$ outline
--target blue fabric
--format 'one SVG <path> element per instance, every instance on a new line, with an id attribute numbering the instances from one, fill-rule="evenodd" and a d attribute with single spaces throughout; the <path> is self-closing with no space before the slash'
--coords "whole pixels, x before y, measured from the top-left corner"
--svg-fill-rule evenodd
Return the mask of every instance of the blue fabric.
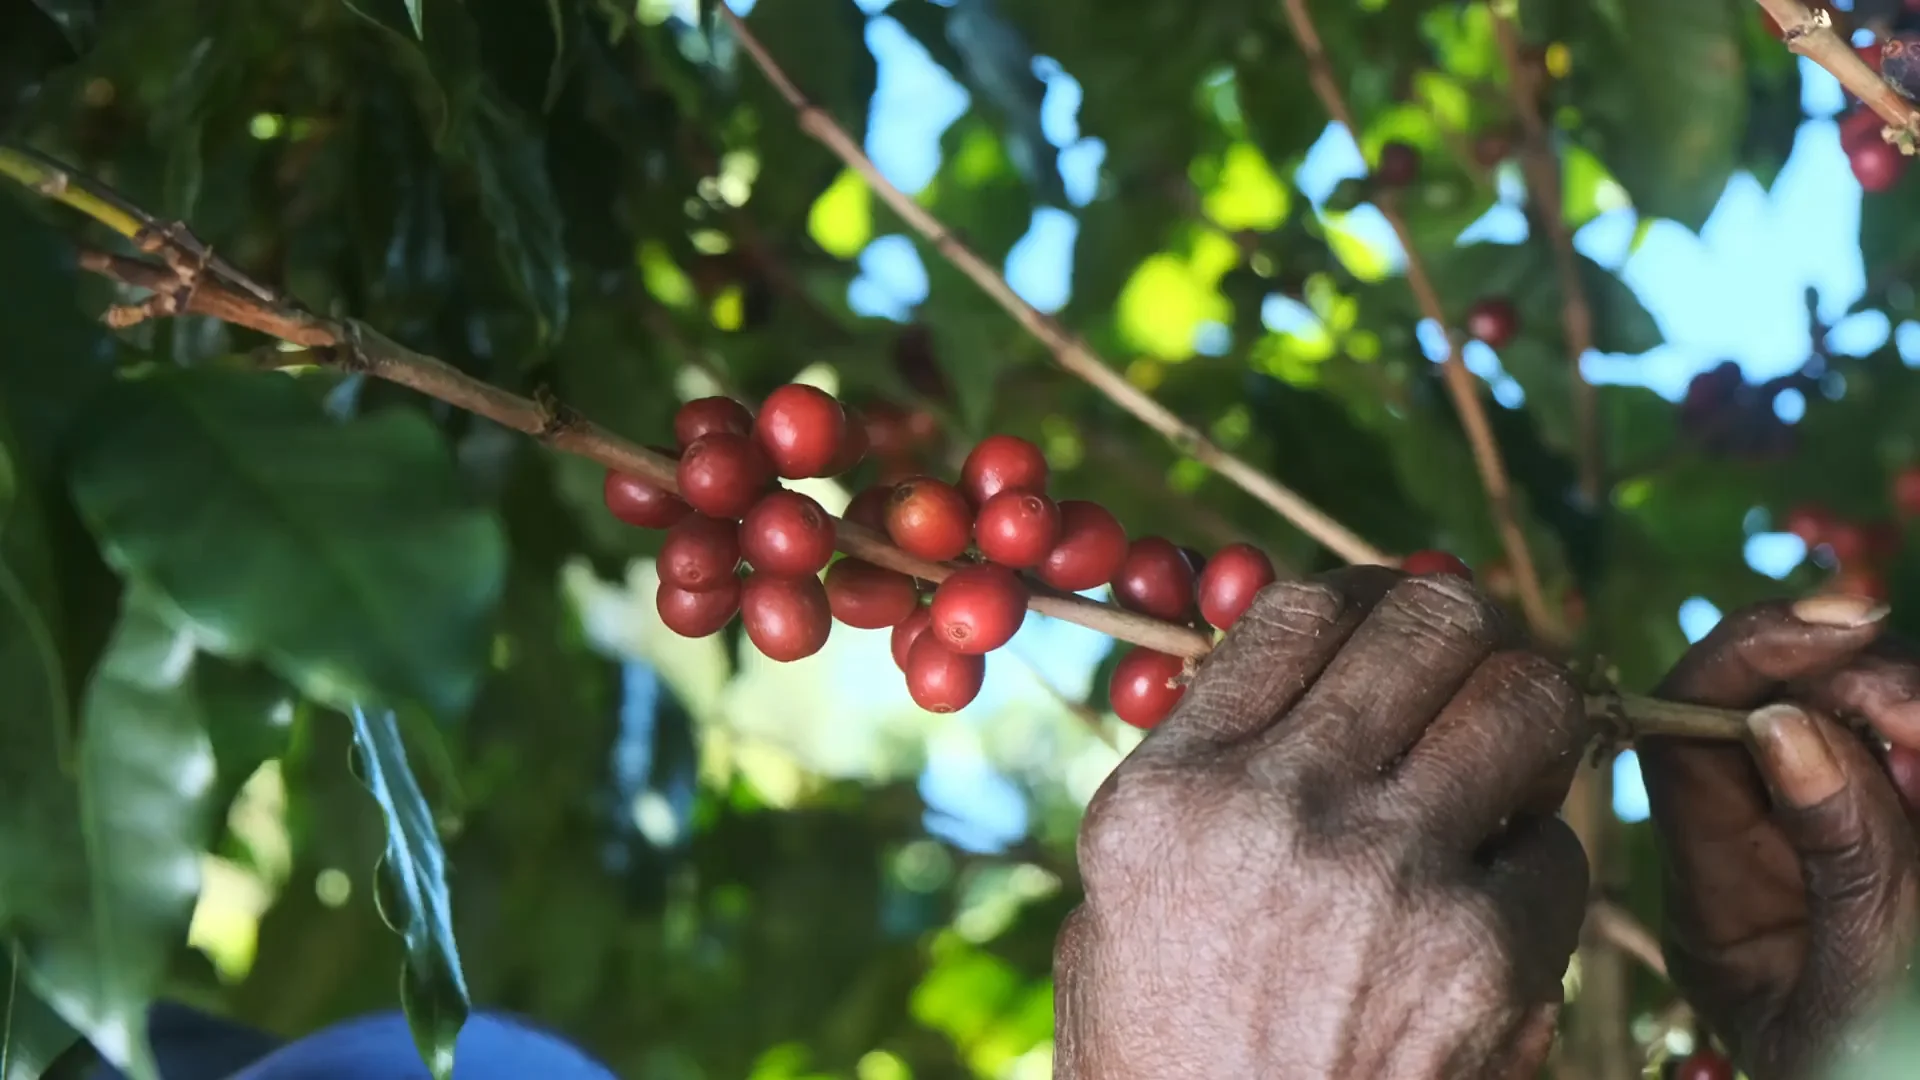
<path id="1" fill-rule="evenodd" d="M 263 1032 L 177 1004 L 161 1003 L 150 1012 L 151 1038 L 164 1080 L 431 1080 L 420 1060 L 403 1015 L 396 1010 L 350 1019 L 285 1045 Z M 503 1013 L 475 1013 L 466 1023 L 456 1043 L 454 1080 L 616 1080 L 612 1072 L 563 1039 Z M 120 1072 L 103 1064 L 94 1069 L 88 1080 L 126 1080 Z"/>

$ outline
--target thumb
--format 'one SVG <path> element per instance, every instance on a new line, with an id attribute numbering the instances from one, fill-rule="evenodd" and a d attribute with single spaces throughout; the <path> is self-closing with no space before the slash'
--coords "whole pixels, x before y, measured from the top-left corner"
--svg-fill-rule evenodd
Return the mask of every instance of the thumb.
<path id="1" fill-rule="evenodd" d="M 1896 986 L 1912 955 L 1917 910 L 1916 843 L 1897 794 L 1863 742 L 1830 720 L 1790 705 L 1775 705 L 1755 711 L 1749 719 L 1757 762 L 1774 800 L 1778 824 L 1801 859 L 1808 909 L 1810 939 L 1803 969 L 1771 1031 L 1760 1034 L 1763 1047 L 1770 1042 L 1775 1065 L 1791 1068 L 1800 1064 L 1779 1057 L 1830 1050 Z"/>

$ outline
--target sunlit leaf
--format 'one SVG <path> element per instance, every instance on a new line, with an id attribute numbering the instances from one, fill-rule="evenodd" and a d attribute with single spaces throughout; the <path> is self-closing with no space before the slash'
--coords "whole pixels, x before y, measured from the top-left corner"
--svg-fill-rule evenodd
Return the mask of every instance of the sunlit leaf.
<path id="1" fill-rule="evenodd" d="M 391 712 L 373 715 L 356 706 L 351 717 L 362 779 L 386 818 L 386 847 L 378 868 L 385 887 L 379 893 L 382 916 L 405 943 L 406 955 L 400 996 L 420 1055 L 438 1080 L 448 1080 L 452 1076 L 454 1047 L 471 1005 L 453 933 L 445 860 L 433 814 L 411 770 L 395 716 Z"/>
<path id="2" fill-rule="evenodd" d="M 211 370 L 171 372 L 117 386 L 99 401 L 88 422 L 95 436 L 78 454 L 73 471 L 75 496 L 110 559 L 127 572 L 155 585 L 201 633 L 208 649 L 226 656 L 260 658 L 310 696 L 337 702 L 358 697 L 419 702 L 445 716 L 459 713 L 472 695 L 484 661 L 486 623 L 499 590 L 504 561 L 499 526 L 493 515 L 468 503 L 438 432 L 417 411 L 391 410 L 346 423 L 331 421 L 299 382 L 285 375 Z"/>
<path id="3" fill-rule="evenodd" d="M 858 255 L 873 236 L 871 191 L 859 175 L 848 169 L 842 171 L 813 204 L 808 220 L 808 233 L 822 249 L 839 258 L 850 259 Z"/>

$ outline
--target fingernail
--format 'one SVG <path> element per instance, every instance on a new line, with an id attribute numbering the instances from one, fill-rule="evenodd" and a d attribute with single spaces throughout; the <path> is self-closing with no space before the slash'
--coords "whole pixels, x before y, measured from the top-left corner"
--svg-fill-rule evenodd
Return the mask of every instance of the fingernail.
<path id="1" fill-rule="evenodd" d="M 1793 616 L 1802 622 L 1842 628 L 1856 628 L 1882 619 L 1891 611 L 1888 606 L 1869 597 L 1841 594 L 1825 594 L 1805 598 L 1795 603 L 1791 609 Z"/>
<path id="2" fill-rule="evenodd" d="M 1810 808 L 1839 792 L 1845 785 L 1845 776 L 1824 737 L 1807 714 L 1794 706 L 1781 704 L 1764 707 L 1749 714 L 1748 723 L 1762 767 L 1777 798 L 1797 808 Z"/>

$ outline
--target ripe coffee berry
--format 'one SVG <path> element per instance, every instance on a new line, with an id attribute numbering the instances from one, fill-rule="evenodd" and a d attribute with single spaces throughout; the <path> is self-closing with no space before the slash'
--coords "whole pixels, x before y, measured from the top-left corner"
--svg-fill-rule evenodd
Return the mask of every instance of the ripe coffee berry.
<path id="1" fill-rule="evenodd" d="M 1789 510 L 1784 519 L 1785 530 L 1799 538 L 1810 548 L 1826 542 L 1827 536 L 1836 523 L 1834 515 L 1824 506 L 1809 503 L 1796 506 Z"/>
<path id="2" fill-rule="evenodd" d="M 609 469 L 603 485 L 603 499 L 610 513 L 618 520 L 640 528 L 659 529 L 669 528 L 692 512 L 691 508 L 676 495 L 644 479 Z"/>
<path id="3" fill-rule="evenodd" d="M 861 629 L 879 629 L 897 626 L 911 616 L 920 608 L 917 586 L 910 577 L 858 559 L 848 558 L 834 563 L 827 571 L 824 583 L 832 615 L 845 625 Z"/>
<path id="4" fill-rule="evenodd" d="M 1029 590 L 1012 571 L 993 565 L 976 565 L 957 570 L 936 588 L 929 607 L 931 617 L 930 636 L 954 651 L 969 654 L 983 654 L 1004 645 L 1020 628 L 1025 616 Z"/>
<path id="5" fill-rule="evenodd" d="M 1045 560 L 1057 542 L 1060 530 L 1060 511 L 1052 500 L 1043 495 L 1020 489 L 1005 489 L 990 498 L 981 506 L 975 524 L 975 543 L 982 555 L 996 563 L 1016 569 L 1034 568 Z"/>
<path id="6" fill-rule="evenodd" d="M 694 440 L 686 449 L 678 465 L 677 478 L 681 497 L 695 509 L 712 517 L 737 518 L 744 514 L 773 482 L 773 470 L 764 453 L 750 438 L 730 432 L 713 432 Z"/>
<path id="7" fill-rule="evenodd" d="M 867 455 L 870 445 L 866 424 L 849 409 L 845 425 L 845 433 L 835 456 L 822 475 L 839 476 L 851 471 Z"/>
<path id="8" fill-rule="evenodd" d="M 741 594 L 742 623 L 748 638 L 761 653 L 778 662 L 793 662 L 816 654 L 828 639 L 831 624 L 830 607 L 824 588 L 818 579 L 810 576 L 791 577 L 754 573 L 746 577 Z"/>
<path id="9" fill-rule="evenodd" d="M 1826 528 L 1823 541 L 1837 562 L 1842 566 L 1851 566 L 1863 560 L 1868 551 L 1868 532 L 1856 523 L 1845 521 L 1836 521 Z"/>
<path id="10" fill-rule="evenodd" d="M 842 516 L 842 520 L 860 525 L 883 535 L 887 534 L 886 515 L 887 504 L 892 488 L 886 485 L 875 485 L 864 489 L 853 496 Z"/>
<path id="11" fill-rule="evenodd" d="M 834 521 L 811 497 L 782 488 L 764 496 L 745 514 L 740 527 L 740 551 L 755 571 L 784 576 L 816 575 L 832 558 L 836 537 Z"/>
<path id="12" fill-rule="evenodd" d="M 1380 186 L 1391 189 L 1404 187 L 1412 183 L 1417 176 L 1421 160 L 1419 151 L 1405 142 L 1391 141 L 1382 146 L 1373 177 Z"/>
<path id="13" fill-rule="evenodd" d="M 1113 710 L 1125 723 L 1144 730 L 1154 728 L 1167 716 L 1185 693 L 1185 687 L 1179 680 L 1183 673 L 1184 663 L 1180 658 L 1137 646 L 1120 658 L 1110 679 L 1109 696 Z"/>
<path id="14" fill-rule="evenodd" d="M 893 628 L 890 638 L 890 649 L 895 664 L 903 673 L 906 669 L 911 648 L 929 627 L 931 619 L 930 612 L 922 606 Z"/>
<path id="15" fill-rule="evenodd" d="M 825 475 L 842 451 L 842 445 L 846 438 L 847 418 L 840 402 L 819 389 L 802 384 L 787 384 L 772 392 L 763 403 L 755 427 L 755 436 L 780 476 L 791 478 L 803 478 Z"/>
<path id="16" fill-rule="evenodd" d="M 1476 302 L 1466 316 L 1466 330 L 1473 337 L 1496 349 L 1502 348 L 1511 341 L 1518 329 L 1519 319 L 1517 310 L 1510 301 L 1502 297 L 1488 297 Z"/>
<path id="17" fill-rule="evenodd" d="M 1892 500 L 1896 511 L 1904 516 L 1920 516 L 1920 465 L 1908 465 L 1896 474 L 1892 487 Z"/>
<path id="18" fill-rule="evenodd" d="M 1462 560 L 1448 552 L 1433 550 L 1421 550 L 1408 555 L 1402 561 L 1401 570 L 1411 576 L 1438 575 L 1451 575 L 1473 580 L 1473 573 Z"/>
<path id="19" fill-rule="evenodd" d="M 1116 601 L 1126 608 L 1166 621 L 1183 622 L 1192 617 L 1195 597 L 1195 576 L 1191 564 L 1181 549 L 1162 537 L 1150 536 L 1133 541 L 1112 584 Z"/>
<path id="20" fill-rule="evenodd" d="M 1113 514 L 1098 504 L 1079 500 L 1066 500 L 1059 503 L 1060 523 L 1059 538 L 1037 570 L 1040 580 L 1055 588 L 1077 593 L 1109 583 L 1117 576 L 1128 552 L 1128 542 L 1124 529 Z"/>
<path id="21" fill-rule="evenodd" d="M 1045 457 L 1034 444 L 1016 436 L 997 434 L 983 440 L 973 448 L 962 465 L 960 488 L 972 505 L 978 507 L 1003 490 L 1013 488 L 1043 493 L 1047 485 L 1049 470 Z"/>
<path id="22" fill-rule="evenodd" d="M 673 426 L 678 445 L 683 449 L 704 435 L 719 432 L 750 436 L 754 428 L 754 418 L 750 410 L 742 403 L 729 397 L 716 396 L 692 400 L 682 405 L 675 415 Z"/>
<path id="23" fill-rule="evenodd" d="M 1257 593 L 1278 578 L 1270 557 L 1251 545 L 1237 542 L 1218 551 L 1200 575 L 1198 587 L 1198 603 L 1203 618 L 1211 625 L 1223 630 L 1230 628 L 1252 604 Z"/>
<path id="24" fill-rule="evenodd" d="M 1892 189 L 1903 176 L 1907 166 L 1907 157 L 1894 145 L 1882 142 L 1863 142 L 1853 148 L 1848 155 L 1850 168 L 1863 191 L 1870 193 L 1881 193 Z"/>
<path id="25" fill-rule="evenodd" d="M 1850 155 L 1856 148 L 1873 143 L 1881 143 L 1885 141 L 1882 133 L 1885 127 L 1884 121 L 1870 108 L 1860 107 L 1842 115 L 1838 121 L 1838 134 L 1842 151 Z"/>
<path id="26" fill-rule="evenodd" d="M 1674 1080 L 1735 1080 L 1735 1070 L 1730 1060 L 1711 1049 L 1700 1049 L 1678 1063 L 1673 1073 Z"/>
<path id="27" fill-rule="evenodd" d="M 928 712 L 943 714 L 957 711 L 976 699 L 984 680 L 985 655 L 960 653 L 947 648 L 930 633 L 921 636 L 911 645 L 904 668 L 908 691 L 915 703 Z"/>
<path id="28" fill-rule="evenodd" d="M 973 512 L 963 495 L 951 485 L 931 477 L 916 477 L 896 485 L 888 499 L 886 520 L 887 531 L 894 544 L 913 555 L 933 561 L 944 561 L 956 558 L 965 551 L 970 540 Z"/>
<path id="29" fill-rule="evenodd" d="M 740 557 L 739 526 L 731 520 L 693 514 L 674 526 L 667 534 L 658 559 L 658 572 L 661 581 L 681 590 L 699 592 L 722 588 L 734 580 Z"/>
<path id="30" fill-rule="evenodd" d="M 688 638 L 700 638 L 709 636 L 725 627 L 740 609 L 741 586 L 738 578 L 729 577 L 723 585 L 706 591 L 695 592 L 677 588 L 663 581 L 659 583 L 656 593 L 656 608 L 663 624 L 676 635 Z"/>

